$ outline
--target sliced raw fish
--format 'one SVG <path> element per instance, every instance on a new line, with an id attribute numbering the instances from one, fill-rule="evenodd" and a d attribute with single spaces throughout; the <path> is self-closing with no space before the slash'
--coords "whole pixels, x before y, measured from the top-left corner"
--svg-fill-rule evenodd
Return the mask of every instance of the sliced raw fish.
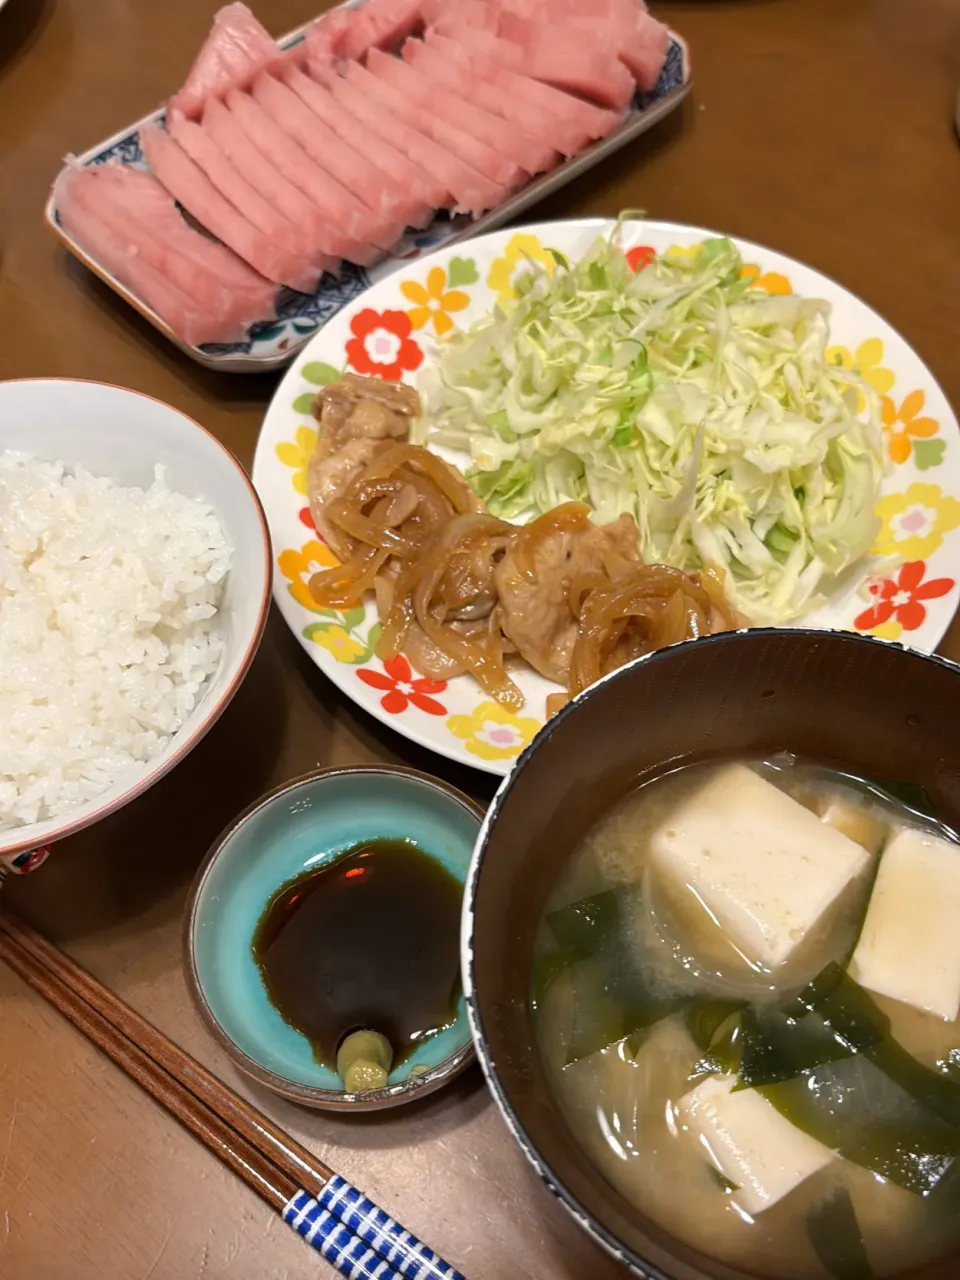
<path id="1" fill-rule="evenodd" d="M 613 109 L 623 111 L 629 106 L 635 91 L 634 78 L 619 58 L 616 48 L 593 41 L 586 32 L 557 22 L 545 27 L 539 22 L 505 12 L 500 19 L 499 36 L 522 51 L 522 70 L 531 77 Z"/>
<path id="2" fill-rule="evenodd" d="M 212 28 L 193 65 L 182 88 L 168 103 L 168 109 L 177 109 L 190 118 L 198 118 L 208 97 L 223 94 L 232 87 L 246 87 L 257 73 L 280 55 L 279 47 L 245 4 L 232 2 L 215 15 Z"/>
<path id="3" fill-rule="evenodd" d="M 411 215 L 410 225 L 420 227 L 427 225 L 444 194 L 443 190 L 406 157 L 362 124 L 339 104 L 327 88 L 294 67 L 285 74 L 284 82 L 326 126 L 333 130 L 344 143 L 369 160 L 376 168 L 391 188 L 399 192 L 406 192 L 417 199 L 421 207 L 418 216 Z"/>
<path id="4" fill-rule="evenodd" d="M 444 208 L 453 206 L 458 202 L 451 185 L 456 181 L 454 160 L 430 139 L 423 136 L 400 119 L 384 112 L 378 102 L 351 82 L 338 75 L 328 73 L 323 82 L 338 102 L 368 128 L 376 131 L 395 148 L 424 170 L 436 184 L 444 189 L 444 195 L 437 205 Z"/>
<path id="5" fill-rule="evenodd" d="M 496 6 L 483 0 L 423 0 L 421 11 L 425 25 L 430 26 L 445 18 L 452 18 L 469 26 L 496 33 L 498 21 L 498 11 Z"/>
<path id="6" fill-rule="evenodd" d="M 552 169 L 559 161 L 558 148 L 550 141 L 553 135 L 549 129 L 543 134 L 523 128 L 522 111 L 511 110 L 508 97 L 481 78 L 465 73 L 455 59 L 448 58 L 434 47 L 417 40 L 408 40 L 403 47 L 403 59 L 426 76 L 439 90 L 442 86 L 444 105 L 454 123 L 458 123 L 454 112 L 459 110 L 460 97 L 465 100 L 473 128 L 486 127 L 485 121 L 495 130 L 507 129 L 514 149 L 514 157 L 528 173 L 534 174 Z M 492 135 L 488 134 L 485 139 L 493 145 Z"/>
<path id="7" fill-rule="evenodd" d="M 190 292 L 193 286 L 202 289 L 207 281 L 212 281 L 216 292 L 209 297 L 200 292 L 191 294 L 205 305 L 214 306 L 222 289 L 229 290 L 231 296 L 248 300 L 251 318 L 272 319 L 275 311 L 276 286 L 254 270 L 230 249 L 195 229 L 184 219 L 171 196 L 150 172 L 127 165 L 114 163 L 79 168 L 68 159 L 74 168 L 70 188 L 75 197 L 108 220 L 115 214 L 124 218 L 124 223 L 111 223 L 115 229 L 131 232 L 138 241 L 165 247 L 164 254 L 151 264 L 163 263 L 173 276 L 181 273 L 173 282 Z"/>
<path id="8" fill-rule="evenodd" d="M 526 176 L 536 173 L 545 163 L 549 166 L 551 155 L 541 147 L 527 145 L 501 117 L 492 115 L 476 106 L 458 93 L 456 84 L 450 85 L 413 62 L 414 54 L 407 55 L 405 44 L 403 60 L 372 52 L 368 57 L 368 68 L 426 110 L 434 110 L 436 102 L 443 100 L 443 116 L 451 126 L 480 141 L 499 155 L 506 158 Z"/>
<path id="9" fill-rule="evenodd" d="M 264 197 L 243 175 L 207 132 L 199 124 L 185 119 L 179 112 L 174 111 L 168 114 L 167 129 L 171 137 L 203 171 L 217 190 L 252 224 L 290 255 L 301 259 L 314 268 L 317 275 L 333 266 L 333 261 L 322 256 L 317 258 L 310 227 L 296 224 Z"/>
<path id="10" fill-rule="evenodd" d="M 300 189 L 315 206 L 324 222 L 327 240 L 322 245 L 325 251 L 359 265 L 368 266 L 383 257 L 388 246 L 376 245 L 369 235 L 375 219 L 366 206 L 319 167 L 312 159 L 262 108 L 249 94 L 231 90 L 226 100 L 229 109 L 258 150 L 275 164 L 285 178 Z"/>
<path id="11" fill-rule="evenodd" d="M 670 30 L 650 14 L 642 11 L 636 18 L 636 35 L 622 37 L 622 26 L 611 24 L 609 28 L 602 24 L 598 29 L 598 37 L 608 39 L 617 48 L 619 56 L 635 78 L 639 88 L 647 92 L 655 88 L 665 64 L 670 45 Z"/>
<path id="12" fill-rule="evenodd" d="M 461 43 L 430 30 L 426 37 L 428 43 L 482 77 L 509 98 L 511 111 L 515 112 L 526 130 L 541 138 L 548 139 L 566 156 L 576 155 L 591 142 L 608 134 L 621 121 L 618 115 L 516 72 L 502 69 L 499 60 L 471 43 Z M 487 33 L 470 31 L 471 39 L 477 35 L 486 37 Z"/>
<path id="13" fill-rule="evenodd" d="M 287 179 L 273 163 L 263 155 L 245 133 L 239 122 L 219 99 L 209 99 L 206 105 L 202 121 L 203 130 L 231 162 L 246 181 L 263 198 L 299 228 L 306 244 L 306 255 L 310 261 L 335 273 L 339 266 L 339 257 L 326 253 L 323 246 L 330 242 L 323 230 L 323 220 L 317 208 L 301 190 Z"/>
<path id="14" fill-rule="evenodd" d="M 367 69 L 380 83 L 380 93 L 385 106 L 402 114 L 411 125 L 427 135 L 490 180 L 507 190 L 520 186 L 529 176 L 518 164 L 477 137 L 452 123 L 448 111 L 438 112 L 409 91 L 409 77 L 417 77 L 401 60 L 373 48 L 367 56 Z M 395 74 L 403 82 L 402 86 L 396 85 Z"/>
<path id="15" fill-rule="evenodd" d="M 100 201 L 86 175 L 93 172 L 68 168 L 61 173 L 53 190 L 59 219 L 66 232 L 104 268 L 154 312 L 183 341 L 192 347 L 208 343 L 229 343 L 243 340 L 251 322 L 271 317 L 272 305 L 260 315 L 250 313 L 250 294 L 232 298 L 227 288 L 219 288 L 209 280 L 192 294 L 175 281 L 169 267 L 178 260 L 176 251 L 155 239 L 147 223 L 132 218 L 133 228 L 118 229 L 118 220 L 109 200 Z M 204 301 L 197 301 L 196 292 L 202 289 Z M 100 215 L 111 208 L 110 221 Z M 276 290 L 265 281 L 272 297 Z M 99 211 L 93 207 L 99 203 L 104 207 Z M 202 239 L 199 232 L 190 232 Z"/>
<path id="16" fill-rule="evenodd" d="M 426 114 L 396 94 L 358 63 L 350 63 L 346 65 L 345 78 L 381 115 L 380 128 L 384 130 L 387 119 L 407 130 L 404 148 L 410 157 L 427 168 L 442 183 L 453 191 L 456 202 L 455 209 L 475 216 L 501 203 L 508 195 L 505 188 L 487 178 L 427 133 Z"/>
<path id="17" fill-rule="evenodd" d="M 391 50 L 398 48 L 405 39 L 421 29 L 423 22 L 421 11 L 422 0 L 368 0 L 363 6 L 349 11 L 354 19 L 344 36 L 343 45 L 343 56 L 349 60 L 361 60 L 371 48 Z"/>
<path id="18" fill-rule="evenodd" d="M 654 18 L 638 0 L 496 0 L 496 6 L 502 15 L 516 15 L 552 29 L 562 25 L 564 30 L 573 29 L 596 49 L 615 51 L 642 91 L 655 88 L 666 59 L 670 41 L 669 29 Z M 507 29 L 501 19 L 501 30 L 504 35 Z"/>
<path id="19" fill-rule="evenodd" d="M 500 68 L 521 71 L 525 70 L 525 54 L 516 44 L 500 38 L 497 34 L 470 26 L 458 20 L 454 11 L 444 12 L 443 16 L 433 24 L 426 37 L 429 42 L 435 34 L 442 35 L 474 53 L 495 61 Z"/>
<path id="20" fill-rule="evenodd" d="M 317 164 L 356 196 L 370 211 L 376 231 L 375 242 L 390 249 L 401 236 L 404 228 L 422 217 L 422 206 L 412 194 L 402 192 L 364 156 L 345 144 L 286 84 L 267 74 L 260 74 L 252 86 L 252 95 L 268 115 L 311 156 Z"/>
<path id="21" fill-rule="evenodd" d="M 148 124 L 140 129 L 141 147 L 151 169 L 170 194 L 203 226 L 231 248 L 264 276 L 302 292 L 312 292 L 317 285 L 318 271 L 278 245 L 256 227 L 226 200 L 200 168 L 162 128 Z"/>
<path id="22" fill-rule="evenodd" d="M 308 30 L 303 41 L 304 63 L 309 68 L 314 61 L 320 69 L 331 70 L 344 56 L 343 48 L 347 33 L 355 20 L 355 11 L 351 9 L 337 8 L 329 11 L 321 16 Z"/>

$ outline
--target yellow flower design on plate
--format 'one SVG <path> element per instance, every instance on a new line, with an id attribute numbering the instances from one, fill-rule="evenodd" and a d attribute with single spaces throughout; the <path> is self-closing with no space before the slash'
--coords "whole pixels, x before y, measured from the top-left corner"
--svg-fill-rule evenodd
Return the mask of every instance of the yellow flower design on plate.
<path id="1" fill-rule="evenodd" d="M 453 715 L 447 721 L 447 728 L 457 737 L 465 741 L 468 752 L 486 760 L 500 760 L 515 757 L 526 747 L 541 727 L 539 722 L 531 718 L 521 718 L 490 700 L 479 704 L 470 715 Z"/>
<path id="2" fill-rule="evenodd" d="M 337 661 L 344 663 L 351 663 L 366 653 L 366 646 L 350 634 L 345 627 L 338 625 L 331 625 L 322 630 L 315 631 L 311 637 L 316 644 L 330 652 Z"/>
<path id="3" fill-rule="evenodd" d="M 446 334 L 455 326 L 450 316 L 467 308 L 470 300 L 468 294 L 459 289 L 450 289 L 446 271 L 440 266 L 434 266 L 429 271 L 425 285 L 412 281 L 403 281 L 399 287 L 403 296 L 415 306 L 406 311 L 413 329 L 422 329 L 432 321 L 434 332 L 439 336 Z"/>
<path id="4" fill-rule="evenodd" d="M 515 282 L 518 275 L 531 269 L 531 263 L 539 264 L 550 276 L 555 271 L 556 261 L 551 253 L 543 247 L 538 237 L 529 233 L 517 233 L 509 241 L 502 257 L 494 260 L 490 267 L 486 282 L 489 288 L 495 291 L 501 304 L 513 300 L 516 296 Z"/>
<path id="5" fill-rule="evenodd" d="M 960 501 L 943 494 L 939 486 L 915 482 L 903 493 L 886 496 L 877 503 L 876 512 L 883 524 L 873 549 L 877 554 L 896 557 L 904 561 L 925 560 L 942 544 L 944 534 L 960 527 Z"/>
<path id="6" fill-rule="evenodd" d="M 293 486 L 297 493 L 305 496 L 308 492 L 307 483 L 307 468 L 316 448 L 318 433 L 309 427 L 299 426 L 296 431 L 294 441 L 284 441 L 276 445 L 275 450 L 278 459 L 286 466 L 294 468 Z"/>
<path id="7" fill-rule="evenodd" d="M 685 267 L 692 267 L 699 255 L 702 247 L 702 242 L 691 245 L 671 245 L 663 256 L 666 261 L 676 266 Z"/>
<path id="8" fill-rule="evenodd" d="M 277 561 L 280 571 L 289 582 L 292 596 L 306 609 L 316 612 L 317 606 L 309 590 L 309 582 L 314 575 L 324 569 L 335 567 L 340 563 L 329 547 L 317 540 L 313 540 L 303 545 L 299 551 L 286 550 L 280 554 Z"/>
<path id="9" fill-rule="evenodd" d="M 929 441 L 939 431 L 939 424 L 935 419 L 920 415 L 925 405 L 925 393 L 920 389 L 906 396 L 899 408 L 892 399 L 884 394 L 881 400 L 881 421 L 888 445 L 889 456 L 894 463 L 901 464 L 907 461 L 913 452 L 918 468 L 923 470 L 940 463 L 945 447 L 944 441 Z"/>
<path id="10" fill-rule="evenodd" d="M 771 295 L 791 295 L 793 291 L 790 279 L 778 272 L 763 272 L 757 264 L 746 264 L 741 268 L 740 277 L 750 281 L 750 288 L 760 289 Z"/>
<path id="11" fill-rule="evenodd" d="M 833 346 L 826 349 L 825 356 L 827 362 L 856 374 L 882 396 L 890 392 L 895 382 L 895 376 L 892 371 L 883 366 L 884 348 L 882 339 L 872 338 L 860 343 L 854 352 L 843 346 Z M 861 394 L 858 398 L 858 408 L 862 410 L 866 401 Z"/>

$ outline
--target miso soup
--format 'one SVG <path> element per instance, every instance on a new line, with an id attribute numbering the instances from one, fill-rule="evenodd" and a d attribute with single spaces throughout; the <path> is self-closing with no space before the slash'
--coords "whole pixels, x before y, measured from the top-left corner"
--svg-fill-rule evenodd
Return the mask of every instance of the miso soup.
<path id="1" fill-rule="evenodd" d="M 851 776 L 786 756 L 768 760 L 690 766 L 644 784 L 600 820 L 572 856 L 549 897 L 537 939 L 532 995 L 540 1050 L 559 1105 L 585 1154 L 629 1203 L 681 1242 L 752 1274 L 782 1280 L 880 1280 L 951 1252 L 960 1242 L 960 848 L 918 789 Z"/>

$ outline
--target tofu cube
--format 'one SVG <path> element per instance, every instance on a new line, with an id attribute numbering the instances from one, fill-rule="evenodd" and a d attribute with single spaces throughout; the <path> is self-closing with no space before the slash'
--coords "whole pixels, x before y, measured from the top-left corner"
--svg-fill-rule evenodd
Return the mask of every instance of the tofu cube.
<path id="1" fill-rule="evenodd" d="M 651 837 L 651 862 L 656 874 L 681 896 L 691 893 L 748 961 L 773 969 L 785 962 L 853 880 L 863 872 L 871 859 L 867 851 L 746 766 L 736 764 L 724 767 L 662 822 Z"/>
<path id="2" fill-rule="evenodd" d="M 882 819 L 854 800 L 838 794 L 828 799 L 816 810 L 824 823 L 839 831 L 874 855 L 881 851 L 887 836 L 888 826 Z"/>
<path id="3" fill-rule="evenodd" d="M 678 1119 L 684 1131 L 701 1146 L 705 1156 L 738 1189 L 731 1194 L 734 1204 L 753 1217 L 773 1205 L 834 1159 L 832 1151 L 796 1127 L 755 1089 L 733 1092 L 736 1076 L 711 1076 L 679 1100 Z"/>
<path id="4" fill-rule="evenodd" d="M 953 1022 L 960 1012 L 960 847 L 920 829 L 903 829 L 892 838 L 883 854 L 860 937 L 850 968 L 851 975 L 866 988 Z"/>

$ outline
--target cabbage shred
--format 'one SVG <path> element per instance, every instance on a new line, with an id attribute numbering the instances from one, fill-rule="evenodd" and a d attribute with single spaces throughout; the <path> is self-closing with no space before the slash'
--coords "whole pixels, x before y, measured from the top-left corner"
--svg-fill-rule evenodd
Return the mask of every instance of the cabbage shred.
<path id="1" fill-rule="evenodd" d="M 725 571 L 729 599 L 753 623 L 781 623 L 817 606 L 840 574 L 869 551 L 878 529 L 874 511 L 883 472 L 879 401 L 872 387 L 827 360 L 829 304 L 825 301 L 767 294 L 741 276 L 742 259 L 730 239 L 710 239 L 691 249 L 671 249 L 634 275 L 614 235 L 599 238 L 579 263 L 571 264 L 557 251 L 552 275 L 536 262 L 516 281 L 517 298 L 441 344 L 439 357 L 421 377 L 427 440 L 470 453 L 468 479 L 492 512 L 510 520 L 531 518 L 571 499 L 588 503 L 602 524 L 627 511 L 637 520 L 644 558 L 690 572 L 711 563 Z"/>

